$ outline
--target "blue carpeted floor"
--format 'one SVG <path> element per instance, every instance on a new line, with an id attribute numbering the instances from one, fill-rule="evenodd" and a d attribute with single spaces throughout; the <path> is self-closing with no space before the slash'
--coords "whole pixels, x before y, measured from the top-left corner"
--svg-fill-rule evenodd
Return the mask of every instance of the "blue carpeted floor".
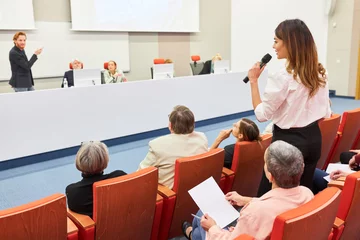
<path id="1" fill-rule="evenodd" d="M 81 176 L 74 164 L 74 156 L 67 157 L 7 170 L 0 172 L 0 209 L 5 209 L 23 204 L 45 197 L 54 193 L 64 193 L 65 187 L 69 184 L 80 180 Z M 145 156 L 148 149 L 147 144 L 150 139 L 143 140 L 115 146 L 110 148 L 110 163 L 105 172 L 109 172 L 117 169 L 121 169 L 129 173 L 135 171 L 139 163 Z M 234 121 L 227 121 L 202 127 L 196 128 L 197 131 L 201 131 L 205 133 L 209 141 L 209 146 L 215 140 L 220 130 L 231 127 Z M 334 113 L 341 113 L 346 110 L 356 109 L 360 107 L 360 101 L 341 98 L 332 98 L 332 108 Z M 224 147 L 227 144 L 231 143 L 235 140 L 230 138 L 222 143 L 220 147 Z M 268 123 L 257 123 L 262 132 Z M 250 119 L 255 120 L 255 116 L 251 116 Z"/>

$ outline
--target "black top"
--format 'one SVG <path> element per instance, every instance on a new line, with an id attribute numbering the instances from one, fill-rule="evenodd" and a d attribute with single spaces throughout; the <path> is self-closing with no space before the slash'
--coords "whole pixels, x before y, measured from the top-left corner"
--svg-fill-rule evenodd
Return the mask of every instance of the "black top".
<path id="1" fill-rule="evenodd" d="M 9 54 L 9 58 L 11 69 L 12 75 L 10 80 L 9 83 L 12 87 L 17 88 L 31 88 L 34 84 L 31 68 L 32 66 L 38 58 L 34 53 L 29 61 L 24 50 L 20 50 L 18 47 L 14 46 L 10 51 Z"/>
<path id="2" fill-rule="evenodd" d="M 224 167 L 229 168 L 227 169 L 231 169 L 233 159 L 235 144 L 230 144 L 232 145 L 228 145 L 224 147 L 225 155 L 224 163 Z"/>
<path id="3" fill-rule="evenodd" d="M 66 71 L 63 78 L 61 86 L 61 88 L 63 88 L 64 78 L 66 78 L 68 83 L 68 87 L 70 87 L 74 86 L 74 75 L 73 70 L 68 70 L 70 71 Z"/>
<path id="4" fill-rule="evenodd" d="M 199 75 L 208 74 L 212 73 L 211 72 L 211 68 L 212 60 L 207 60 L 204 64 L 202 71 L 199 73 Z"/>
<path id="5" fill-rule="evenodd" d="M 82 174 L 83 179 L 76 183 L 71 184 L 66 187 L 66 191 L 67 201 L 69 209 L 75 212 L 86 215 L 90 216 L 92 219 L 93 211 L 93 183 L 99 181 L 112 178 L 122 176 L 127 174 L 121 170 L 117 170 L 107 174 L 100 173 L 95 175 L 88 175 Z"/>

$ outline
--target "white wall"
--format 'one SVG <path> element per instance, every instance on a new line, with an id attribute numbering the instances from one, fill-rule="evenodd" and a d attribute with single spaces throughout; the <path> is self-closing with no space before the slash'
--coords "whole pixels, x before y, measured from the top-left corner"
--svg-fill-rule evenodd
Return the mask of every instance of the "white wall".
<path id="1" fill-rule="evenodd" d="M 337 0 L 334 14 L 329 18 L 328 37 L 328 46 L 327 50 L 328 54 L 327 59 L 327 65 L 329 73 L 329 77 L 330 89 L 336 90 L 337 95 L 351 96 L 355 95 L 357 69 L 358 63 L 358 49 L 360 37 L 360 0 Z"/>
<path id="2" fill-rule="evenodd" d="M 246 111 L 253 109 L 252 107 L 249 84 L 245 84 L 241 81 L 247 73 L 241 73 L 217 74 L 184 77 L 162 80 L 155 80 L 131 82 L 122 84 L 113 84 L 85 87 L 49 90 L 0 95 L 0 111 L 2 115 L 0 119 L 0 126 L 3 126 L 0 136 L 0 145 L 2 149 L 0 153 L 0 161 L 76 146 L 83 141 L 94 140 L 105 140 L 167 127 L 168 123 L 168 115 L 174 106 L 181 104 L 188 106 L 193 112 L 197 121 L 231 114 Z M 262 90 L 264 88 L 267 76 L 265 71 L 260 81 Z M 214 97 L 214 94 L 222 95 L 226 92 L 226 97 Z"/>
<path id="3" fill-rule="evenodd" d="M 232 0 L 231 41 L 231 50 L 232 70 L 239 71 L 247 70 L 256 62 L 260 60 L 266 53 L 270 53 L 273 57 L 268 67 L 269 71 L 276 71 L 284 66 L 284 62 L 276 60 L 276 55 L 272 48 L 275 29 L 281 21 L 288 19 L 299 18 L 306 23 L 313 35 L 318 49 L 319 59 L 324 65 L 326 60 L 327 24 L 328 26 L 327 16 L 325 16 L 325 1 L 319 0 L 279 0 L 275 1 L 263 0 L 250 1 L 246 0 Z"/>

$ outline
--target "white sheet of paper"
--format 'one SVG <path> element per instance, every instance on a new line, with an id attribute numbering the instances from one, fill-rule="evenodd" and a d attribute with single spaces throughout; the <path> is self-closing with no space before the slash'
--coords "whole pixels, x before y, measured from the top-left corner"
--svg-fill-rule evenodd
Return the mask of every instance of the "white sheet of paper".
<path id="1" fill-rule="evenodd" d="M 327 182 L 330 182 L 331 181 L 330 176 L 331 175 L 328 175 L 323 177 Z"/>
<path id="2" fill-rule="evenodd" d="M 337 170 L 341 170 L 347 173 L 351 173 L 356 171 L 351 170 L 348 164 L 338 164 L 330 163 L 327 168 L 326 171 L 326 173 L 330 174 L 332 172 Z M 328 182 L 333 181 L 330 179 L 330 175 L 326 175 L 328 176 L 322 177 Z"/>
<path id="3" fill-rule="evenodd" d="M 193 199 L 197 205 L 204 214 L 206 213 L 216 221 L 217 225 L 223 228 L 235 220 L 239 217 L 239 213 L 225 198 L 225 196 L 213 178 L 212 176 L 206 180 L 195 187 L 188 191 L 190 195 Z"/>
<path id="4" fill-rule="evenodd" d="M 326 171 L 326 173 L 330 174 L 332 172 L 337 170 L 341 170 L 347 173 L 351 173 L 356 171 L 351 170 L 348 164 L 338 164 L 330 163 L 327 168 Z"/>

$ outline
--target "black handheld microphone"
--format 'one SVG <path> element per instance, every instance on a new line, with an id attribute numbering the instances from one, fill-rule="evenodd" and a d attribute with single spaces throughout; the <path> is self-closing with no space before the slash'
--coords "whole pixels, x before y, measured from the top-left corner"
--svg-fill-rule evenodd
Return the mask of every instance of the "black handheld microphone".
<path id="1" fill-rule="evenodd" d="M 266 64 L 272 59 L 272 56 L 269 54 L 267 54 L 261 59 L 260 64 L 260 68 L 261 68 Z M 243 80 L 244 83 L 247 83 L 249 80 L 248 76 L 246 76 Z"/>

